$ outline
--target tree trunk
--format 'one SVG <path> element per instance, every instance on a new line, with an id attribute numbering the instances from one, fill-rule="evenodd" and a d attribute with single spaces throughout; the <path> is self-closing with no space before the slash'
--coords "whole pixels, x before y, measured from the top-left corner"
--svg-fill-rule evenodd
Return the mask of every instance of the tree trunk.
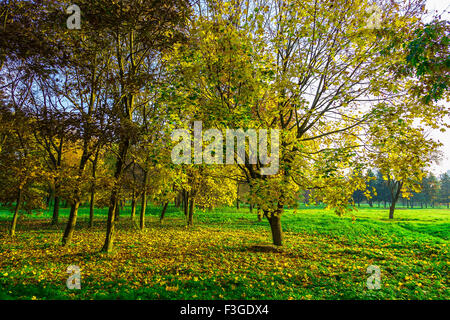
<path id="1" fill-rule="evenodd" d="M 90 211 L 89 218 L 89 227 L 92 228 L 94 223 L 94 211 L 95 201 L 96 181 L 96 172 L 99 154 L 100 149 L 98 148 L 97 147 L 94 159 L 92 162 L 92 175 L 93 181 L 91 187 Z"/>
<path id="2" fill-rule="evenodd" d="M 166 211 L 168 204 L 168 202 L 166 202 L 163 207 L 160 218 L 160 222 L 162 225 Z"/>
<path id="3" fill-rule="evenodd" d="M 389 209 L 389 219 L 393 219 L 394 217 L 395 204 L 393 201 Z"/>
<path id="4" fill-rule="evenodd" d="M 121 201 L 117 200 L 117 206 L 116 204 L 114 213 L 115 217 L 115 221 L 118 221 L 120 217 L 120 202 Z"/>
<path id="5" fill-rule="evenodd" d="M 180 192 L 178 192 L 176 197 L 175 198 L 175 207 L 179 208 L 182 203 L 183 199 L 182 193 Z"/>
<path id="6" fill-rule="evenodd" d="M 189 196 L 187 191 L 183 190 L 183 208 L 186 219 L 188 217 L 188 213 L 189 209 L 188 211 Z"/>
<path id="7" fill-rule="evenodd" d="M 249 205 L 249 212 L 252 213 L 253 211 L 253 205 L 251 202 Z"/>
<path id="8" fill-rule="evenodd" d="M 52 216 L 52 220 L 51 224 L 55 226 L 58 224 L 59 220 L 59 210 L 61 199 L 59 196 L 59 195 L 61 191 L 61 187 L 57 178 L 55 178 L 55 189 L 53 190 L 54 196 L 53 212 Z"/>
<path id="9" fill-rule="evenodd" d="M 71 211 L 70 209 L 69 219 L 66 226 L 62 241 L 62 246 L 67 246 L 71 243 L 77 219 L 78 210 L 81 203 L 82 196 L 82 192 L 81 187 L 82 183 L 81 178 L 86 164 L 89 158 L 88 155 L 87 146 L 88 142 L 85 139 L 83 150 L 83 154 L 82 154 L 78 171 L 78 179 L 77 179 L 73 196 L 73 201 L 71 205 Z"/>
<path id="10" fill-rule="evenodd" d="M 188 226 L 192 226 L 193 224 L 193 215 L 194 213 L 195 201 L 193 197 L 189 202 L 189 211 L 187 223 Z"/>
<path id="11" fill-rule="evenodd" d="M 57 225 L 59 221 L 59 214 L 60 202 L 60 198 L 57 194 L 54 199 L 54 205 L 53 209 L 52 220 L 51 224 L 53 225 Z"/>
<path id="12" fill-rule="evenodd" d="M 75 201 L 72 205 L 70 210 L 69 219 L 67 224 L 66 227 L 62 241 L 63 246 L 67 246 L 71 243 L 76 223 L 78 210 L 80 203 L 80 201 Z"/>
<path id="13" fill-rule="evenodd" d="M 59 221 L 59 217 L 60 199 L 60 189 L 61 187 L 57 178 L 55 178 L 54 198 L 54 202 L 52 218 L 51 224 L 53 225 L 57 225 Z"/>
<path id="14" fill-rule="evenodd" d="M 95 196 L 95 192 L 93 189 L 91 192 L 90 203 L 89 220 L 89 227 L 92 228 L 94 224 L 94 214 Z"/>
<path id="15" fill-rule="evenodd" d="M 393 219 L 394 217 L 394 213 L 395 207 L 399 197 L 402 185 L 402 183 L 398 182 L 392 187 L 391 192 L 391 199 L 392 199 L 389 212 L 389 219 Z"/>
<path id="16" fill-rule="evenodd" d="M 276 212 L 269 217 L 267 214 L 268 219 L 270 224 L 272 235 L 273 244 L 277 246 L 282 246 L 283 236 L 281 224 L 281 214 L 280 212 Z"/>
<path id="17" fill-rule="evenodd" d="M 22 189 L 19 189 L 18 192 L 16 205 L 12 221 L 11 225 L 10 234 L 11 236 L 15 236 L 15 232 L 20 208 L 22 199 Z"/>
<path id="18" fill-rule="evenodd" d="M 141 199 L 140 218 L 140 230 L 144 230 L 145 226 L 145 220 L 147 201 L 147 193 L 144 189 L 144 191 L 142 194 Z"/>
<path id="19" fill-rule="evenodd" d="M 145 217 L 147 201 L 147 194 L 145 190 L 142 195 L 141 207 L 140 216 L 140 230 L 144 230 L 145 226 Z"/>
<path id="20" fill-rule="evenodd" d="M 136 200 L 134 196 L 134 193 L 133 196 L 131 204 L 131 221 L 134 221 L 135 217 L 136 209 Z"/>
<path id="21" fill-rule="evenodd" d="M 144 230 L 145 226 L 145 217 L 147 202 L 147 189 L 146 191 L 147 185 L 148 175 L 147 171 L 144 171 L 144 189 L 142 195 L 141 205 L 140 218 L 140 230 Z"/>
<path id="22" fill-rule="evenodd" d="M 119 157 L 117 161 L 114 175 L 115 181 L 111 194 L 109 207 L 108 211 L 108 215 L 106 235 L 104 244 L 102 250 L 104 252 L 111 253 L 113 249 L 113 245 L 115 233 L 116 214 L 118 215 L 117 209 L 118 203 L 118 199 L 120 187 L 119 179 L 122 175 L 124 164 L 128 151 L 130 140 L 126 137 L 122 137 L 122 141 L 120 145 L 120 150 Z"/>
<path id="23" fill-rule="evenodd" d="M 236 207 L 239 211 L 240 207 L 239 190 L 239 186 L 240 186 L 238 182 L 237 186 L 236 197 Z"/>
<path id="24" fill-rule="evenodd" d="M 57 176 L 54 180 L 55 187 L 54 190 L 54 204 L 51 224 L 54 225 L 58 225 L 59 219 L 59 212 L 61 199 L 60 198 L 60 191 L 61 187 L 60 182 L 58 177 Z M 62 150 L 64 141 L 65 140 L 61 138 L 59 142 L 59 145 L 57 151 L 57 157 L 55 165 L 55 171 L 58 171 L 61 165 L 62 157 Z"/>
<path id="25" fill-rule="evenodd" d="M 113 247 L 114 236 L 115 228 L 115 222 L 116 212 L 115 214 L 117 203 L 116 192 L 115 189 L 112 193 L 110 200 L 110 205 L 108 211 L 107 229 L 105 241 L 102 251 L 105 252 L 109 253 L 112 251 Z"/>

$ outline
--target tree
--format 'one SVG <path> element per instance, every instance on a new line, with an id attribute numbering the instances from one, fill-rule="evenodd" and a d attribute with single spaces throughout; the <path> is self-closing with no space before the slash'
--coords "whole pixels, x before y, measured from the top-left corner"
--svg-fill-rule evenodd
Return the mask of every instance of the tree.
<path id="1" fill-rule="evenodd" d="M 430 206 L 434 206 L 435 199 L 436 201 L 438 197 L 439 186 L 439 182 L 437 178 L 431 173 L 430 173 L 423 179 L 422 184 L 422 188 L 421 192 L 422 198 L 425 204 L 425 208 L 426 208 L 428 203 Z"/>
<path id="2" fill-rule="evenodd" d="M 406 44 L 408 52 L 404 72 L 415 74 L 420 81 L 414 87 L 414 93 L 422 98 L 425 103 L 429 103 L 432 101 L 437 101 L 443 98 L 449 98 L 448 94 L 450 85 L 450 57 L 449 53 L 450 41 L 450 22 L 445 20 L 440 20 L 437 16 L 433 21 L 417 28 L 415 31 L 413 40 Z"/>
<path id="3" fill-rule="evenodd" d="M 10 229 L 10 235 L 14 236 L 20 211 L 24 210 L 30 214 L 33 210 L 44 208 L 44 187 L 49 178 L 42 161 L 41 155 L 32 134 L 31 126 L 31 122 L 22 111 L 17 106 L 12 106 L 12 110 L 7 108 L 0 108 L 0 121 L 1 125 L 0 134 L 2 138 L 2 144 L 0 150 L 0 201 L 11 206 L 15 203 L 13 211 L 14 211 Z"/>
<path id="4" fill-rule="evenodd" d="M 30 81 L 35 77 L 45 77 L 50 71 L 53 66 L 66 64 L 66 53 L 63 49 L 61 38 L 56 36 L 57 30 L 53 13 L 59 4 L 54 1 L 37 2 L 33 1 L 12 1 L 3 1 L 0 5 L 0 71 L 6 63 L 9 66 L 19 66 L 15 74 L 21 76 L 15 79 L 20 79 L 29 90 L 23 97 L 32 98 L 27 95 L 32 93 Z M 53 168 L 54 181 L 49 182 L 50 188 L 55 199 L 52 223 L 56 224 L 58 219 L 59 203 L 57 173 L 58 162 L 60 161 L 63 143 L 61 126 L 55 126 L 56 119 L 47 119 L 46 124 L 40 129 L 47 129 L 47 133 L 52 132 L 50 139 L 44 142 L 52 141 L 53 145 L 45 144 L 45 149 L 49 154 L 47 165 Z M 42 125 L 42 121 L 35 121 L 30 123 L 33 128 L 30 132 L 36 132 L 36 127 Z M 30 109 L 26 110 L 24 105 L 20 107 L 31 117 Z M 23 99 L 24 104 L 29 104 L 27 99 Z M 40 114 L 48 115 L 47 111 Z M 44 141 L 38 140 L 41 145 Z M 49 107 L 45 105 L 44 110 Z"/>
<path id="5" fill-rule="evenodd" d="M 360 190 L 356 190 L 355 192 L 354 190 L 353 197 L 353 201 L 358 204 L 358 207 L 360 207 L 361 200 L 362 201 L 363 201 L 365 197 L 364 196 L 364 192 Z"/>
<path id="6" fill-rule="evenodd" d="M 367 189 L 368 193 L 365 196 L 370 207 L 372 207 L 374 198 L 375 197 L 377 196 L 376 185 L 376 178 L 372 170 L 370 168 L 367 173 L 367 177 L 368 181 L 367 184 Z"/>
<path id="7" fill-rule="evenodd" d="M 19 0 L 10 0 L 0 2 L 0 71 L 6 63 L 13 61 L 26 61 L 26 69 L 35 73 L 43 74 L 49 71 L 53 65 L 65 65 L 67 55 L 72 48 L 66 51 L 67 47 L 63 45 L 64 40 L 60 36 L 56 36 L 60 30 L 59 26 L 65 24 L 64 16 L 61 13 L 61 1 L 41 1 Z"/>
<path id="8" fill-rule="evenodd" d="M 279 154 L 279 170 L 272 175 L 262 173 L 271 166 L 257 162 L 237 165 L 252 184 L 253 202 L 260 207 L 270 224 L 274 245 L 282 245 L 281 217 L 285 206 L 296 204 L 300 190 L 312 189 L 314 199 L 319 199 L 341 214 L 350 209 L 349 204 L 354 190 L 365 187 L 363 176 L 357 173 L 363 160 L 360 155 L 365 141 L 360 138 L 373 122 L 391 113 L 384 103 L 399 103 L 401 93 L 408 93 L 408 79 L 401 78 L 394 82 L 391 70 L 395 61 L 404 57 L 406 52 L 393 52 L 388 59 L 380 53 L 391 43 L 392 34 L 410 35 L 421 14 L 421 0 L 403 5 L 382 0 L 379 5 L 385 17 L 381 30 L 370 30 L 364 27 L 370 13 L 363 10 L 370 4 L 365 1 L 352 2 L 342 1 L 331 3 L 320 1 L 247 1 L 206 1 L 199 6 L 199 14 L 191 25 L 189 45 L 179 45 L 169 59 L 174 73 L 178 75 L 178 81 L 172 85 L 171 103 L 181 110 L 181 122 L 203 121 L 204 127 L 220 129 L 230 128 L 235 129 L 278 129 L 280 133 Z M 392 116 L 395 121 L 405 112 L 420 116 L 425 106 L 410 103 Z M 423 112 L 427 117 L 432 113 L 441 117 L 443 112 Z M 271 147 L 276 148 L 276 143 L 269 143 Z M 247 150 L 246 159 L 251 159 Z"/>
<path id="9" fill-rule="evenodd" d="M 51 225 L 58 225 L 61 190 L 61 185 L 62 161 L 66 139 L 69 135 L 70 130 L 74 128 L 74 123 L 68 113 L 64 104 L 61 104 L 60 95 L 51 89 L 53 86 L 49 85 L 47 75 L 34 74 L 34 85 L 37 89 L 32 91 L 26 105 L 27 111 L 33 119 L 33 132 L 36 140 L 41 147 L 45 155 L 45 161 L 49 170 L 53 175 L 50 188 L 51 192 L 50 196 L 54 201 Z"/>
<path id="10" fill-rule="evenodd" d="M 183 188 L 187 194 L 188 208 L 187 225 L 191 227 L 194 223 L 193 219 L 196 206 L 204 209 L 221 205 L 231 205 L 237 200 L 237 184 L 233 177 L 234 175 L 231 168 L 219 166 L 204 165 L 206 166 L 201 166 L 187 167 L 185 171 L 186 181 Z"/>
<path id="11" fill-rule="evenodd" d="M 79 146 L 80 154 L 73 177 L 71 187 L 71 192 L 68 199 L 71 201 L 71 208 L 67 225 L 62 240 L 63 245 L 67 245 L 71 243 L 72 238 L 77 219 L 78 209 L 81 203 L 83 195 L 88 192 L 84 186 L 84 181 L 89 180 L 86 170 L 89 160 L 94 157 L 104 140 L 104 136 L 105 132 L 104 123 L 105 114 L 103 106 L 103 102 L 109 94 L 105 79 L 107 75 L 105 71 L 109 69 L 109 65 L 111 61 L 110 55 L 100 50 L 100 46 L 103 45 L 103 41 L 96 42 L 96 38 L 85 41 L 81 38 L 75 37 L 74 41 L 85 50 L 79 53 L 73 55 L 73 64 L 62 70 L 56 77 L 64 77 L 64 82 L 59 91 L 59 93 L 71 107 L 76 116 L 71 117 L 77 121 L 79 125 L 72 133 L 72 140 Z"/>
<path id="12" fill-rule="evenodd" d="M 130 147 L 137 139 L 138 129 L 133 117 L 140 104 L 146 104 L 146 96 L 144 90 L 153 80 L 159 69 L 159 65 L 154 63 L 154 58 L 158 56 L 162 51 L 170 49 L 172 43 L 180 39 L 189 7 L 187 1 L 148 1 L 129 0 L 118 3 L 107 1 L 101 1 L 90 6 L 91 11 L 89 13 L 93 19 L 98 15 L 105 19 L 106 23 L 102 20 L 97 26 L 109 33 L 117 65 L 114 77 L 116 85 L 114 92 L 113 105 L 111 109 L 113 117 L 117 120 L 116 134 L 118 147 L 114 176 L 114 184 L 111 193 L 108 215 L 106 235 L 102 251 L 109 252 L 113 251 L 113 246 L 115 227 L 115 214 L 118 203 L 118 196 L 120 192 L 120 184 L 126 164 Z M 144 194 L 142 203 L 144 208 L 146 199 Z"/>
<path id="13" fill-rule="evenodd" d="M 107 186 L 104 180 L 105 180 L 106 175 L 104 167 L 104 162 L 105 154 L 101 144 L 97 144 L 97 146 L 93 156 L 90 160 L 91 171 L 92 175 L 91 176 L 90 197 L 89 222 L 89 226 L 92 228 L 94 224 L 94 210 L 96 202 L 96 198 L 97 190 L 103 187 L 107 188 Z M 100 170 L 100 175 L 98 174 Z"/>
<path id="14" fill-rule="evenodd" d="M 105 102 L 100 98 L 109 90 L 104 79 L 106 67 L 110 62 L 109 52 L 106 48 L 109 40 L 98 30 L 93 30 L 87 19 L 83 33 L 67 32 L 65 15 L 61 13 L 61 2 L 57 1 L 36 2 L 32 1 L 10 1 L 5 7 L 5 22 L 1 31 L 7 39 L 13 28 L 17 28 L 17 34 L 24 36 L 19 47 L 17 41 L 5 44 L 7 61 L 20 61 L 26 76 L 21 78 L 22 81 L 30 81 L 30 95 L 24 95 L 28 111 L 36 121 L 36 128 L 40 129 L 35 137 L 41 144 L 47 155 L 48 165 L 53 171 L 54 189 L 64 188 L 71 207 L 69 218 L 62 241 L 66 245 L 70 243 L 76 223 L 78 209 L 84 192 L 85 167 L 100 142 L 101 130 L 96 130 L 101 126 L 103 113 L 100 107 Z M 72 175 L 65 177 L 71 183 L 61 187 L 61 164 L 64 144 L 70 143 L 80 154 L 75 168 L 68 168 L 67 172 Z M 53 222 L 57 223 L 58 201 L 55 201 L 54 216 Z M 55 124 L 58 126 L 46 130 L 42 127 Z M 63 190 L 55 190 L 57 197 Z"/>
<path id="15" fill-rule="evenodd" d="M 366 181 L 364 188 L 355 190 L 352 197 L 353 197 L 353 201 L 358 204 L 358 207 L 360 207 L 360 204 L 365 198 L 371 207 L 373 206 L 372 201 L 373 196 L 376 195 L 375 182 L 376 179 L 373 173 L 369 168 L 366 173 L 364 178 Z"/>
<path id="16" fill-rule="evenodd" d="M 445 173 L 440 176 L 439 201 L 441 203 L 446 204 L 446 205 L 448 209 L 450 205 L 450 175 L 447 173 Z"/>
<path id="17" fill-rule="evenodd" d="M 425 137 L 423 129 L 419 128 L 414 128 L 402 120 L 396 123 L 390 122 L 380 122 L 372 126 L 372 150 L 370 156 L 373 160 L 373 163 L 379 170 L 387 184 L 390 194 L 391 203 L 389 213 L 389 218 L 393 220 L 395 207 L 400 195 L 409 199 L 413 192 L 419 192 L 421 187 L 421 182 L 426 173 L 426 168 L 432 160 L 438 144 L 431 139 Z"/>

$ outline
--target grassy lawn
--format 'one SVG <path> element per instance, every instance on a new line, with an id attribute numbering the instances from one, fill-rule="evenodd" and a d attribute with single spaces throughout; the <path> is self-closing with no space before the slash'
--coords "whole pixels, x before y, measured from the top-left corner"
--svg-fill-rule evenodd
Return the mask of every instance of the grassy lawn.
<path id="1" fill-rule="evenodd" d="M 363 207 L 357 211 L 344 217 L 338 217 L 332 212 L 319 207 L 301 207 L 295 211 L 287 210 L 282 220 L 285 233 L 285 247 L 277 252 L 269 252 L 263 245 L 270 244 L 270 230 L 267 221 L 257 222 L 256 212 L 250 214 L 247 208 L 225 208 L 209 212 L 197 212 L 194 228 L 186 228 L 183 215 L 177 208 L 169 207 L 164 224 L 160 225 L 158 215 L 161 208 L 149 207 L 147 214 L 147 228 L 142 233 L 129 219 L 129 207 L 122 214 L 116 234 L 116 251 L 112 256 L 99 253 L 105 234 L 106 209 L 96 211 L 97 219 L 94 229 L 87 228 L 88 207 L 81 209 L 73 244 L 66 249 L 59 246 L 68 209 L 62 209 L 61 222 L 58 226 L 50 226 L 50 212 L 24 216 L 19 219 L 16 238 L 6 236 L 12 214 L 5 209 L 0 211 L 0 299 L 317 299 L 450 299 L 448 271 L 449 263 L 450 209 L 397 209 L 394 221 L 388 221 L 388 209 Z M 66 289 L 67 269 L 68 265 L 78 265 L 81 269 L 81 290 Z M 372 264 L 381 268 L 381 290 L 370 290 L 366 288 L 367 268 Z"/>

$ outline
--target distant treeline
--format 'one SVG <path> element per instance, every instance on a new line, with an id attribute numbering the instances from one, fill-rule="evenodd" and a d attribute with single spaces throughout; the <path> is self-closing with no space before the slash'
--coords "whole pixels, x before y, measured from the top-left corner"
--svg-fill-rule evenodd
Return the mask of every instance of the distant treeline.
<path id="1" fill-rule="evenodd" d="M 417 192 L 411 191 L 412 196 L 408 197 L 402 197 L 401 202 L 403 206 L 412 207 L 418 206 L 422 208 L 433 207 L 440 205 L 445 205 L 449 209 L 450 201 L 450 170 L 436 177 L 433 173 L 429 173 L 421 182 L 421 191 Z M 356 190 L 353 195 L 353 200 L 358 206 L 363 202 L 368 203 L 371 207 L 375 205 L 379 207 L 383 205 L 385 207 L 392 202 L 391 195 L 388 188 L 387 181 L 383 179 L 382 174 L 378 171 L 375 170 L 375 173 L 371 172 L 367 173 L 375 178 L 367 183 L 367 191 L 366 193 L 360 190 Z M 365 196 L 368 192 L 369 196 Z"/>

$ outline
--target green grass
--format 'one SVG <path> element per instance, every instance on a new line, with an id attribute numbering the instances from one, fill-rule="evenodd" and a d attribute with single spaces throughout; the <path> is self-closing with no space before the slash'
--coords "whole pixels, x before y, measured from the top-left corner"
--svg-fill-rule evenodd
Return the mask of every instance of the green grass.
<path id="1" fill-rule="evenodd" d="M 256 213 L 249 213 L 247 208 L 225 208 L 203 212 L 197 210 L 194 227 L 186 228 L 183 215 L 178 208 L 169 205 L 164 225 L 159 224 L 160 207 L 150 206 L 147 211 L 147 229 L 141 232 L 129 219 L 130 207 L 123 210 L 116 235 L 115 252 L 112 256 L 99 253 L 104 237 L 107 209 L 96 209 L 95 228 L 87 228 L 89 209 L 84 207 L 80 209 L 77 227 L 72 245 L 64 249 L 59 245 L 69 209 L 61 209 L 61 223 L 57 226 L 50 226 L 51 211 L 20 216 L 15 239 L 6 235 L 12 213 L 4 208 L 0 211 L 0 299 L 284 299 L 449 299 L 448 281 L 450 218 L 450 210 L 443 208 L 415 209 L 397 208 L 394 220 L 388 220 L 388 209 L 365 206 L 341 218 L 321 207 L 301 206 L 296 212 L 287 209 L 282 219 L 285 236 L 283 250 L 269 253 L 270 232 L 267 221 L 257 222 Z M 66 267 L 73 264 L 80 265 L 82 272 L 82 290 L 70 290 L 66 288 Z M 381 268 L 381 290 L 370 290 L 366 288 L 367 268 L 372 264 Z"/>

